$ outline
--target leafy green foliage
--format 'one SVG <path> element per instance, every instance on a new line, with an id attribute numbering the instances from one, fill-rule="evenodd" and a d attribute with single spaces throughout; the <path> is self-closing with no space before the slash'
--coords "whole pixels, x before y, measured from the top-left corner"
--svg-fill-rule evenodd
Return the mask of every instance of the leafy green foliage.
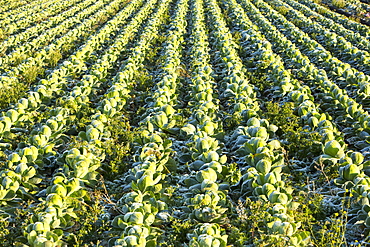
<path id="1" fill-rule="evenodd" d="M 9 87 L 0 87 L 0 109 L 4 109 L 8 108 L 10 104 L 15 103 L 22 97 L 24 96 L 28 88 L 26 84 L 18 83 L 16 83 Z"/>
<path id="2" fill-rule="evenodd" d="M 268 76 L 264 73 L 257 75 L 253 73 L 250 73 L 248 76 L 249 81 L 250 79 L 250 83 L 257 87 L 259 90 L 259 91 L 263 93 L 263 92 L 267 91 L 273 87 L 273 82 L 270 80 L 268 80 Z"/>
<path id="3" fill-rule="evenodd" d="M 133 108 L 129 109 L 134 112 L 133 117 L 130 121 L 133 126 L 137 126 L 138 123 L 141 119 L 142 114 L 144 114 L 146 110 L 147 109 L 141 106 L 141 102 L 143 101 L 151 95 L 151 91 L 149 86 L 152 82 L 153 79 L 148 70 L 140 70 L 135 72 L 135 74 L 134 79 L 136 83 L 135 88 L 135 97 L 131 106 Z"/>
<path id="4" fill-rule="evenodd" d="M 341 246 L 347 244 L 345 239 L 346 229 L 346 225 L 348 222 L 348 214 L 347 210 L 351 203 L 346 199 L 342 199 L 342 208 L 333 213 L 324 200 L 324 196 L 314 191 L 304 192 L 302 190 L 297 198 L 301 206 L 296 213 L 297 218 L 302 222 L 303 229 L 311 232 L 312 241 L 315 246 Z"/>
<path id="5" fill-rule="evenodd" d="M 52 50 L 48 56 L 49 56 L 46 62 L 47 62 L 47 64 L 51 67 L 55 67 L 62 58 L 63 56 L 60 50 Z"/>
<path id="6" fill-rule="evenodd" d="M 297 197 L 300 207 L 294 211 L 294 215 L 297 222 L 301 222 L 302 226 L 301 232 L 306 231 L 310 232 L 314 246 L 341 246 L 345 241 L 344 236 L 346 231 L 345 227 L 347 220 L 347 213 L 344 209 L 338 212 L 333 214 L 331 218 L 327 218 L 323 201 L 323 196 L 317 193 L 312 192 L 308 193 L 301 192 Z M 253 244 L 253 246 L 268 246 L 281 247 L 289 245 L 284 238 L 276 238 L 276 235 L 269 234 L 265 223 L 272 217 L 268 212 L 274 206 L 270 203 L 261 201 L 252 201 L 248 198 L 245 203 L 239 201 L 234 210 L 229 222 L 225 226 L 228 231 L 230 242 L 234 243 L 234 246 L 245 246 L 248 244 Z"/>
<path id="7" fill-rule="evenodd" d="M 2 41 L 6 39 L 8 35 L 7 35 L 6 31 L 2 28 L 0 28 L 0 41 Z M 3 51 L 0 51 L 0 55 L 1 53 Z"/>
<path id="8" fill-rule="evenodd" d="M 32 51 L 14 52 L 8 62 L 5 58 L 6 47 L 0 51 L 0 64 L 7 63 L 2 81 L 25 82 L 0 91 L 0 107 L 5 110 L 12 103 L 17 103 L 1 116 L 0 186 L 1 204 L 15 214 L 9 217 L 1 213 L 0 230 L 0 243 L 11 247 L 16 241 L 33 246 L 108 246 L 112 245 L 127 246 L 297 246 L 310 245 L 307 234 L 311 232 L 312 246 L 339 246 L 346 243 L 347 201 L 339 199 L 331 185 L 342 186 L 339 182 L 354 186 L 353 192 L 368 198 L 367 166 L 361 164 L 366 157 L 350 153 L 339 130 L 354 125 L 354 134 L 369 128 L 369 115 L 352 96 L 360 92 L 366 99 L 368 78 L 343 66 L 334 70 L 345 79 L 330 79 L 321 67 L 316 67 L 316 56 L 323 60 L 330 55 L 307 36 L 290 41 L 299 31 L 275 10 L 286 16 L 294 15 L 295 10 L 279 0 L 263 1 L 226 0 L 160 1 L 151 0 L 141 9 L 142 2 L 128 1 L 137 4 L 121 12 L 121 7 L 126 0 L 105 2 L 104 6 L 89 17 L 90 23 L 74 25 L 78 38 L 66 40 L 61 39 L 44 49 L 38 49 L 36 55 L 29 57 Z M 338 124 L 338 115 L 318 107 L 316 93 L 322 90 L 333 106 L 340 104 L 345 115 L 354 121 L 343 120 L 347 125 Z M 359 216 L 366 217 L 364 226 L 369 227 L 369 202 L 363 199 Z M 49 75 L 26 96 L 27 87 L 44 77 L 45 68 L 53 69 L 59 64 L 59 69 L 48 71 Z M 311 189 L 308 179 L 315 180 L 314 185 L 330 192 L 330 196 L 305 190 Z M 290 21 L 301 28 L 309 21 L 302 16 Z M 341 83 L 363 88 L 347 94 Z M 356 54 L 366 61 L 368 55 L 359 50 L 352 50 Z M 304 42 L 314 48 L 299 52 Z M 27 197 L 40 200 L 23 206 Z M 44 17 L 35 16 L 34 23 L 44 23 Z M 315 32 L 310 37 L 319 40 L 321 32 Z M 324 70 L 335 67 L 333 63 L 326 63 Z M 235 206 L 235 198 L 247 201 Z M 338 38 L 339 44 L 353 46 Z M 17 37 L 24 32 L 12 31 Z M 0 28 L 0 41 L 5 38 Z M 313 166 L 318 171 L 311 175 Z M 230 131 L 236 132 L 230 140 Z M 307 80 L 304 85 L 297 79 Z M 227 5 L 222 11 L 219 5 Z M 297 170 L 295 164 L 303 164 Z"/>
<path id="9" fill-rule="evenodd" d="M 124 116 L 120 116 L 111 120 L 107 128 L 107 129 L 111 134 L 111 138 L 104 143 L 106 151 L 106 159 L 103 165 L 103 169 L 105 170 L 104 178 L 109 180 L 115 177 L 116 175 L 124 173 L 128 169 L 127 164 L 127 157 L 130 153 L 131 149 L 131 144 L 139 133 L 138 131 L 132 130 L 129 122 Z"/>
<path id="10" fill-rule="evenodd" d="M 272 216 L 268 211 L 272 208 L 272 204 L 268 202 L 260 201 L 254 201 L 247 199 L 245 203 L 239 201 L 234 210 L 233 215 L 228 226 L 230 231 L 229 236 L 231 242 L 235 243 L 235 246 L 239 246 L 241 247 L 247 244 L 252 244 L 259 247 L 266 246 L 271 246 L 281 247 L 286 246 L 289 244 L 286 239 L 280 237 L 280 238 L 275 235 L 269 234 L 267 229 L 266 224 L 269 220 L 272 220 Z"/>
<path id="11" fill-rule="evenodd" d="M 107 246 L 108 240 L 114 233 L 111 228 L 109 218 L 104 210 L 104 204 L 106 200 L 104 194 L 98 191 L 93 191 L 95 192 L 91 192 L 91 201 L 87 204 L 82 204 L 80 209 L 76 212 L 77 216 L 76 224 L 73 229 L 73 233 L 68 237 L 68 246 Z"/>
<path id="12" fill-rule="evenodd" d="M 278 5 L 276 9 L 280 14 L 285 15 L 287 12 L 288 14 L 289 9 L 284 6 L 280 5 L 279 6 Z"/>
<path id="13" fill-rule="evenodd" d="M 346 5 L 346 1 L 344 0 L 332 0 L 332 3 L 335 7 L 340 8 L 344 8 Z"/>
<path id="14" fill-rule="evenodd" d="M 179 246 L 185 242 L 187 242 L 187 234 L 191 233 L 194 224 L 190 221 L 184 221 L 177 219 L 174 218 L 170 223 L 169 225 L 165 227 L 166 231 L 165 230 L 165 235 L 162 242 L 163 242 L 162 246 Z"/>
<path id="15" fill-rule="evenodd" d="M 17 54 L 19 53 L 15 54 L 12 58 L 11 62 L 12 66 L 16 67 L 24 61 L 27 57 L 25 54 Z"/>
<path id="16" fill-rule="evenodd" d="M 24 81 L 29 85 L 35 82 L 38 76 L 40 76 L 44 75 L 45 69 L 41 66 L 37 65 L 33 65 L 22 71 L 22 76 Z"/>
<path id="17" fill-rule="evenodd" d="M 28 208 L 30 203 L 16 209 L 14 215 L 10 215 L 8 216 L 2 215 L 0 221 L 0 241 L 2 246 L 14 246 L 14 245 L 24 241 L 22 237 L 22 232 L 24 227 L 28 225 L 33 212 Z"/>
<path id="18" fill-rule="evenodd" d="M 321 137 L 319 133 L 315 131 L 311 131 L 306 128 L 303 128 L 300 124 L 300 118 L 294 114 L 294 103 L 290 102 L 285 103 L 281 104 L 272 102 L 266 102 L 265 105 L 266 110 L 263 114 L 268 121 L 273 124 L 279 127 L 276 133 L 284 139 L 283 145 L 287 152 L 290 158 L 294 158 L 301 159 L 307 158 L 308 155 L 313 155 L 310 157 L 314 157 L 320 153 L 321 149 L 321 145 L 320 143 Z"/>

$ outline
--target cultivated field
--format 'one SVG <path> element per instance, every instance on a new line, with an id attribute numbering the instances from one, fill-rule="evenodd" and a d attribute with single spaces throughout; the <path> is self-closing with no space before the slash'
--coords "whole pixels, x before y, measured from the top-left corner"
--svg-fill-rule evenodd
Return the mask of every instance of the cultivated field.
<path id="1" fill-rule="evenodd" d="M 317 0 L 17 0 L 0 0 L 0 246 L 46 247 L 77 246 L 182 246 L 186 247 L 267 246 L 370 246 L 370 27 L 331 10 Z M 338 6 L 341 1 L 331 1 Z"/>

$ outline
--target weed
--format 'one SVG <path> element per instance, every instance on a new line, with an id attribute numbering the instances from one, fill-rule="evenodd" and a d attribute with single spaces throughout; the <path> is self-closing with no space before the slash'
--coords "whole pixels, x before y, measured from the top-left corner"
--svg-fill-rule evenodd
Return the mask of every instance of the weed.
<path id="1" fill-rule="evenodd" d="M 61 50 L 61 54 L 65 54 L 66 55 L 71 53 L 75 47 L 75 44 L 73 43 L 67 43 L 63 45 L 60 50 Z"/>
<path id="2" fill-rule="evenodd" d="M 52 50 L 49 54 L 49 56 L 46 62 L 47 62 L 47 64 L 51 67 L 55 67 L 62 58 L 63 57 L 61 52 L 59 51 L 61 50 Z"/>
<path id="3" fill-rule="evenodd" d="M 332 0 L 332 3 L 335 7 L 340 8 L 344 8 L 346 5 L 346 1 L 344 0 Z"/>
<path id="4" fill-rule="evenodd" d="M 240 31 L 233 31 L 232 34 L 234 38 L 234 40 L 238 41 L 242 39 L 242 35 Z"/>
<path id="5" fill-rule="evenodd" d="M 315 246 L 342 246 L 343 243 L 345 243 L 345 227 L 347 223 L 347 212 L 343 209 L 346 205 L 345 201 L 342 202 L 343 207 L 341 211 L 334 213 L 329 219 L 327 216 L 327 206 L 324 200 L 324 196 L 315 191 L 304 192 L 302 190 L 297 197 L 297 201 L 300 205 L 299 209 L 295 213 L 295 220 L 302 223 L 302 230 L 309 231 L 311 236 L 312 242 Z"/>
<path id="6" fill-rule="evenodd" d="M 19 53 L 17 53 L 13 55 L 11 60 L 10 61 L 11 65 L 15 67 L 16 67 L 22 63 L 26 58 L 27 60 L 27 58 L 26 54 L 22 53 L 23 54 Z"/>
<path id="7" fill-rule="evenodd" d="M 325 209 L 324 196 L 312 191 L 308 193 L 301 191 L 295 199 L 300 206 L 295 210 L 288 209 L 287 214 L 294 215 L 294 220 L 301 223 L 300 232 L 309 232 L 311 237 L 311 246 L 341 246 L 346 243 L 345 236 L 347 220 L 347 213 L 346 208 L 349 204 L 344 199 L 342 202 L 343 208 L 339 211 L 332 214 L 331 218 L 326 218 Z M 266 223 L 274 219 L 268 211 L 275 205 L 268 202 L 262 201 L 252 201 L 248 197 L 244 203 L 240 201 L 233 207 L 233 214 L 230 218 L 228 233 L 229 237 L 228 242 L 232 243 L 236 246 L 242 246 L 251 245 L 260 247 L 265 246 L 281 247 L 289 245 L 288 239 L 269 234 Z"/>
<path id="8" fill-rule="evenodd" d="M 347 209 L 350 205 L 350 201 L 342 198 L 342 208 L 337 212 L 333 213 L 330 217 L 317 221 L 316 224 L 310 224 L 312 235 L 313 241 L 315 244 L 315 246 L 329 246 L 333 247 L 338 246 L 347 246 L 345 235 L 346 233 L 346 227 L 348 220 L 348 213 Z M 326 205 L 321 200 L 320 209 L 324 213 Z M 310 199 L 308 202 L 312 202 Z"/>
<path id="9" fill-rule="evenodd" d="M 230 114 L 226 112 L 223 112 L 223 127 L 225 131 L 231 131 L 235 130 L 238 126 L 240 126 L 243 120 L 243 118 L 241 114 Z"/>
<path id="10" fill-rule="evenodd" d="M 127 169 L 127 165 L 126 161 L 131 149 L 130 144 L 139 133 L 138 131 L 132 130 L 128 121 L 124 116 L 120 116 L 111 120 L 108 124 L 107 129 L 110 133 L 111 137 L 104 143 L 105 145 L 106 159 L 104 163 L 103 168 L 106 172 L 105 179 L 112 180 L 118 174 L 124 173 Z"/>
<path id="11" fill-rule="evenodd" d="M 173 219 L 173 220 L 170 224 L 170 228 L 165 232 L 166 236 L 164 236 L 166 243 L 164 246 L 182 246 L 183 243 L 188 242 L 187 235 L 187 234 L 191 233 L 192 229 L 193 229 L 194 223 L 188 220 L 189 221 L 184 221 L 177 219 Z"/>
<path id="12" fill-rule="evenodd" d="M 318 161 L 314 163 L 314 168 L 318 171 L 320 172 L 319 175 L 318 179 L 316 180 L 316 184 L 321 185 L 326 185 L 324 184 L 330 185 L 330 181 L 331 181 L 339 176 L 338 167 L 336 166 L 332 166 L 324 165 L 323 161 L 320 158 Z"/>
<path id="13" fill-rule="evenodd" d="M 6 39 L 8 35 L 7 34 L 5 30 L 1 28 L 0 29 L 0 39 L 1 41 Z"/>
<path id="14" fill-rule="evenodd" d="M 323 15 L 328 12 L 328 11 L 329 10 L 324 7 L 320 6 L 317 8 L 317 12 L 322 15 Z"/>
<path id="15" fill-rule="evenodd" d="M 24 96 L 28 88 L 27 85 L 21 83 L 17 83 L 7 87 L 1 87 L 0 90 L 0 109 L 5 109 L 9 107 L 11 103 L 16 103 L 20 98 Z"/>
<path id="16" fill-rule="evenodd" d="M 88 203 L 82 203 L 80 209 L 76 213 L 78 217 L 75 224 L 73 234 L 69 235 L 67 240 L 68 246 L 107 246 L 108 240 L 115 235 L 120 233 L 112 231 L 110 224 L 109 217 L 101 217 L 107 214 L 104 210 L 104 205 L 102 205 L 105 201 L 104 194 L 98 191 L 89 192 L 91 199 Z"/>
<path id="17" fill-rule="evenodd" d="M 103 16 L 98 17 L 97 21 L 96 22 L 92 27 L 93 31 L 94 30 L 100 27 L 101 26 L 108 20 L 109 16 L 107 15 Z"/>
<path id="18" fill-rule="evenodd" d="M 357 16 L 350 16 L 349 19 L 356 22 L 361 23 L 361 17 Z"/>
<path id="19" fill-rule="evenodd" d="M 246 198 L 246 200 L 244 203 L 240 201 L 236 204 L 234 209 L 234 213 L 231 219 L 229 233 L 229 240 L 236 246 L 242 246 L 251 245 L 259 247 L 271 246 L 278 247 L 288 246 L 288 239 L 283 238 L 276 235 L 271 235 L 268 231 L 267 227 L 267 223 L 273 220 L 272 215 L 268 211 L 274 206 L 269 202 L 262 201 L 260 200 L 256 201 Z"/>
<path id="20" fill-rule="evenodd" d="M 314 157 L 321 152 L 321 143 L 319 142 L 322 138 L 318 132 L 309 130 L 300 126 L 300 118 L 294 114 L 294 103 L 288 102 L 282 104 L 271 102 L 266 102 L 264 106 L 266 109 L 262 116 L 273 124 L 280 127 L 276 133 L 284 139 L 283 144 L 284 148 L 288 151 L 289 157 L 293 158 L 294 157 L 298 159 L 303 159 L 306 157 Z"/>
<path id="21" fill-rule="evenodd" d="M 276 11 L 277 11 L 281 14 L 285 16 L 289 11 L 290 10 L 286 7 L 282 5 L 278 5 L 277 7 L 276 5 Z"/>
<path id="22" fill-rule="evenodd" d="M 33 65 L 31 66 L 26 68 L 22 71 L 22 75 L 25 82 L 29 85 L 30 85 L 36 81 L 37 77 L 44 74 L 45 70 L 42 66 L 38 65 Z"/>
<path id="23" fill-rule="evenodd" d="M 152 94 L 151 88 L 153 81 L 153 79 L 148 70 L 140 70 L 136 71 L 135 75 L 133 80 L 136 82 L 135 87 L 135 95 L 131 105 L 130 106 L 130 111 L 135 112 L 135 113 L 133 117 L 130 121 L 132 126 L 137 126 L 137 125 L 142 119 L 143 113 L 144 115 L 147 109 L 146 108 L 141 106 L 143 101 L 147 100 Z"/>
<path id="24" fill-rule="evenodd" d="M 104 16 L 102 16 L 98 19 L 97 24 L 99 26 L 103 24 L 107 21 L 109 17 L 106 15 Z M 113 10 L 112 10 L 112 12 L 115 12 Z M 112 14 L 114 13 L 112 13 L 110 13 Z"/>
<path id="25" fill-rule="evenodd" d="M 28 202 L 23 204 L 23 205 L 16 209 L 13 215 L 7 215 L 9 216 L 2 215 L 0 222 L 0 240 L 1 246 L 23 246 L 19 243 L 27 241 L 23 237 L 23 231 L 30 222 L 33 211 L 30 208 L 31 202 Z"/>
<path id="26" fill-rule="evenodd" d="M 262 93 L 273 87 L 273 85 L 274 85 L 272 81 L 268 79 L 268 75 L 267 77 L 266 73 L 262 72 L 256 76 L 251 73 L 247 75 L 251 85 L 252 85 L 256 86 L 259 90 Z"/>

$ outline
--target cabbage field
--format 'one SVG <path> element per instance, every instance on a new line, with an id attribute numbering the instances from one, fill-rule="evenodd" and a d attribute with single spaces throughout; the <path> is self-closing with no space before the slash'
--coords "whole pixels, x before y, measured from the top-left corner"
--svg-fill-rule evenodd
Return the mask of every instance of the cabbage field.
<path id="1" fill-rule="evenodd" d="M 89 246 L 141 247 L 170 246 L 198 247 L 265 246 L 370 246 L 370 27 L 331 9 L 318 0 L 12 0 L 0 0 L 0 246 L 42 247 Z"/>

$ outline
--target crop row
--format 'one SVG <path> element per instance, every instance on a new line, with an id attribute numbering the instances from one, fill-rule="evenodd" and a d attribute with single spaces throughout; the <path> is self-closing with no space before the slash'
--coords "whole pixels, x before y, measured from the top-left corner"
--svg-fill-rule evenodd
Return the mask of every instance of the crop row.
<path id="1" fill-rule="evenodd" d="M 109 224 L 109 231 L 98 230 L 95 238 L 110 246 L 190 246 L 198 247 L 235 245 L 310 246 L 331 233 L 318 230 L 322 221 L 311 214 L 312 226 L 301 216 L 308 199 L 302 199 L 301 194 L 313 194 L 323 199 L 320 209 L 330 221 L 341 206 L 349 210 L 347 226 L 366 232 L 370 227 L 370 166 L 368 156 L 370 134 L 368 106 L 368 96 L 370 92 L 368 64 L 370 47 L 367 39 L 368 29 L 304 0 L 155 0 L 109 1 L 73 0 L 66 3 L 59 1 L 36 1 L 26 4 L 21 1 L 13 4 L 4 2 L 0 16 L 8 37 L 1 41 L 4 55 L 0 57 L 1 86 L 10 90 L 24 84 L 27 92 L 0 110 L 0 217 L 3 222 L 16 222 L 19 211 L 31 213 L 18 231 L 23 234 L 16 239 L 25 246 L 64 246 L 78 242 L 80 237 L 88 239 L 93 230 L 82 230 L 82 225 Z M 125 160 L 117 159 L 119 170 L 111 166 L 112 146 L 126 145 L 116 134 L 134 135 L 127 145 L 128 154 Z M 91 208 L 99 207 L 98 222 L 80 222 L 86 208 Z M 250 203 L 264 207 L 263 219 L 252 222 L 258 216 L 245 205 Z M 320 190 L 310 191 L 320 176 L 326 179 Z M 124 130 L 115 124 L 125 120 L 132 130 Z M 351 236 L 342 234 L 335 241 L 342 241 Z M 270 105 L 276 105 L 279 113 L 272 113 Z M 98 197 L 96 192 L 104 194 L 104 199 Z"/>

